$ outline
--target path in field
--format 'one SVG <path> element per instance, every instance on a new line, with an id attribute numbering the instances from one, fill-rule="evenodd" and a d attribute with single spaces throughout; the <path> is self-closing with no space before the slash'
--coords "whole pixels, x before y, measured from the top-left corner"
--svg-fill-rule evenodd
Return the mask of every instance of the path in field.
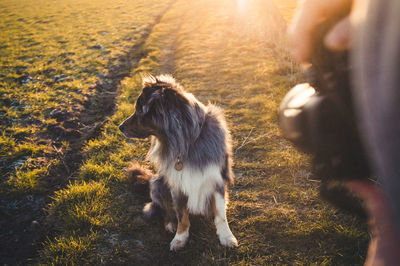
<path id="1" fill-rule="evenodd" d="M 164 246 L 153 248 L 160 258 L 168 258 L 170 263 L 203 263 L 211 261 L 218 263 L 295 263 L 361 263 L 365 252 L 364 229 L 360 228 L 355 219 L 335 210 L 319 199 L 318 192 L 319 181 L 310 176 L 308 158 L 296 151 L 280 136 L 276 115 L 279 103 L 285 92 L 298 81 L 295 69 L 287 53 L 283 39 L 284 29 L 279 18 L 271 18 L 276 10 L 272 10 L 266 1 L 218 1 L 207 0 L 203 1 L 177 1 L 154 31 L 170 31 L 158 46 L 162 48 L 159 73 L 170 73 L 190 91 L 204 103 L 212 102 L 224 108 L 234 142 L 236 183 L 232 188 L 228 216 L 232 230 L 241 244 L 237 250 L 231 251 L 219 247 L 212 228 L 204 222 L 193 226 L 189 247 L 176 256 L 171 256 Z M 192 250 L 197 244 L 204 248 L 199 251 Z M 213 247 L 204 251 L 208 245 Z"/>

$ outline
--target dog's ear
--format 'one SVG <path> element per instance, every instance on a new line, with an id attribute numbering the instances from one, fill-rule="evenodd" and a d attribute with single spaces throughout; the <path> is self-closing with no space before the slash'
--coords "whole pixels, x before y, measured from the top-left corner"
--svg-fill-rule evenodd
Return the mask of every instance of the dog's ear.
<path id="1" fill-rule="evenodd" d="M 152 93 L 147 101 L 143 106 L 143 113 L 146 114 L 150 109 L 154 103 L 158 100 L 162 99 L 164 95 L 163 88 L 157 90 Z"/>
<path id="2" fill-rule="evenodd" d="M 142 82 L 142 86 L 143 88 L 147 87 L 151 87 L 152 85 L 156 84 L 157 80 L 153 75 L 146 73 L 142 74 L 141 73 Z"/>

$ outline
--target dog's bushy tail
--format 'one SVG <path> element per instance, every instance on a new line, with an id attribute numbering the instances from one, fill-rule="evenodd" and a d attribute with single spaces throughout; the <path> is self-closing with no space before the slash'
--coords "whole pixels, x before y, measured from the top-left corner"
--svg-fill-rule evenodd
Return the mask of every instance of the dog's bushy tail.
<path id="1" fill-rule="evenodd" d="M 138 164 L 136 163 L 132 163 L 128 168 L 124 168 L 128 178 L 128 182 L 134 192 L 137 193 L 145 195 L 149 195 L 149 184 L 150 180 L 153 176 L 152 172 L 149 170 L 144 168 Z"/>
<path id="2" fill-rule="evenodd" d="M 130 185 L 135 193 L 139 193 L 145 195 L 150 195 L 152 201 L 146 204 L 143 209 L 143 214 L 146 219 L 149 220 L 159 216 L 162 214 L 162 209 L 156 197 L 155 202 L 150 192 L 152 184 L 151 178 L 155 175 L 149 170 L 144 168 L 136 163 L 132 163 L 131 166 L 125 169 L 127 175 L 129 180 Z"/>

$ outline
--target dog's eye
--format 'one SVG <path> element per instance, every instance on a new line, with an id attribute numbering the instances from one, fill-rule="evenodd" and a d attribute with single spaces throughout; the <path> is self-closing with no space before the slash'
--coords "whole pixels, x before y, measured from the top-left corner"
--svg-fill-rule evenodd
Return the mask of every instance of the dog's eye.
<path id="1" fill-rule="evenodd" d="M 136 111 L 135 111 L 137 115 L 143 117 L 147 115 L 145 114 L 147 114 L 149 110 L 145 110 L 145 107 L 141 105 L 139 105 L 136 107 Z"/>
<path id="2" fill-rule="evenodd" d="M 139 116 L 143 116 L 144 114 L 143 110 L 141 109 L 143 108 L 138 108 L 136 111 L 136 112 Z"/>
<path id="3" fill-rule="evenodd" d="M 135 112 L 140 115 L 143 114 L 143 105 L 139 103 L 141 102 L 139 100 L 136 104 L 135 108 Z"/>

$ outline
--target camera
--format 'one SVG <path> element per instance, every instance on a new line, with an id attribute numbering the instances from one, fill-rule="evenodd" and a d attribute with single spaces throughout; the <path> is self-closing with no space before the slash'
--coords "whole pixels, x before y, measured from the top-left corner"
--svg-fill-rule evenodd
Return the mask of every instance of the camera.
<path id="1" fill-rule="evenodd" d="M 344 181 L 366 179 L 370 177 L 370 168 L 357 125 L 357 121 L 353 103 L 350 76 L 352 70 L 348 52 L 332 52 L 323 45 L 323 37 L 333 23 L 328 22 L 320 26 L 315 35 L 315 40 L 313 53 L 311 57 L 311 65 L 305 72 L 305 82 L 297 85 L 288 92 L 280 104 L 279 113 L 279 122 L 283 136 L 291 142 L 301 151 L 311 154 L 313 159 L 313 173 L 321 179 L 321 196 L 337 206 L 357 213 L 363 216 L 364 214 L 358 203 L 354 207 L 355 199 L 344 187 L 333 185 Z"/>
<path id="2" fill-rule="evenodd" d="M 279 121 L 283 136 L 294 144 L 297 148 L 313 155 L 313 165 L 316 174 L 322 178 L 337 180 L 361 179 L 369 177 L 370 172 L 366 156 L 358 130 L 352 95 L 350 78 L 351 68 L 347 51 L 341 52 L 333 52 L 327 49 L 323 43 L 324 33 L 329 26 L 325 24 L 321 26 L 315 40 L 314 50 L 311 59 L 311 65 L 305 73 L 306 82 L 297 85 L 288 92 L 281 103 L 279 111 Z"/>

